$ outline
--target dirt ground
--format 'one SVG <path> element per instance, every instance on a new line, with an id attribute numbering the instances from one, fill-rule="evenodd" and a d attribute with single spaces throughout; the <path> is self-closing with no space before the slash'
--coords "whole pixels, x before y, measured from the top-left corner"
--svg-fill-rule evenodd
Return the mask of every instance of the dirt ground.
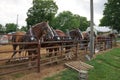
<path id="1" fill-rule="evenodd" d="M 0 80 L 41 80 L 45 77 L 50 76 L 59 72 L 62 70 L 66 69 L 65 68 L 63 65 L 63 63 L 58 64 L 56 66 L 56 64 L 44 66 L 45 67 L 41 67 L 41 72 L 39 73 L 38 74 L 36 70 L 30 70 L 19 72 L 14 74 L 10 74 L 2 76 L 0 76 Z M 2 45 L 4 46 L 0 46 L 0 51 L 11 51 L 12 50 L 12 46 L 10 45 Z M 0 59 L 10 58 L 12 54 L 12 52 L 8 53 L 0 53 Z M 43 50 L 41 51 L 45 53 L 45 49 L 41 49 Z M 20 56 L 18 55 L 20 54 L 16 54 L 16 57 Z"/>
<path id="2" fill-rule="evenodd" d="M 64 63 L 59 63 L 61 64 L 55 65 L 56 64 L 49 66 L 51 65 L 47 66 L 41 67 L 41 72 L 39 73 L 36 72 L 36 70 L 25 71 L 23 72 L 24 71 L 16 73 L 15 74 L 5 75 L 0 78 L 0 80 L 43 80 L 43 78 L 50 76 L 51 76 L 60 72 L 61 71 L 65 70 L 66 69 L 63 64 Z"/>
<path id="3" fill-rule="evenodd" d="M 51 76 L 60 72 L 61 71 L 65 70 L 66 68 L 64 65 L 64 63 L 67 61 L 63 61 L 57 64 L 54 64 L 41 67 L 41 72 L 39 73 L 36 72 L 36 70 L 32 70 L 20 72 L 12 74 L 5 75 L 0 77 L 0 80 L 43 80 L 43 78 L 50 76 Z M 10 46 L 0 46 L 0 51 L 8 50 L 12 50 L 12 47 Z M 0 54 L 0 59 L 6 58 L 10 57 L 11 53 L 9 54 Z M 86 61 L 85 60 L 84 54 L 85 55 L 84 53 L 80 53 L 79 57 L 80 55 L 80 58 L 78 60 Z M 120 44 L 117 44 L 117 47 L 120 47 Z"/>
<path id="4" fill-rule="evenodd" d="M 41 80 L 45 77 L 52 76 L 50 75 L 56 74 L 65 69 L 66 69 L 64 65 L 64 63 L 67 61 L 63 61 L 57 64 L 48 65 L 41 67 L 41 72 L 39 73 L 38 74 L 36 70 L 24 71 L 13 74 L 3 75 L 5 76 L 0 77 L 0 80 Z M 12 46 L 10 45 L 2 45 L 4 46 L 0 46 L 0 51 L 11 51 L 12 50 Z M 0 53 L 0 59 L 10 58 L 12 54 L 12 52 L 8 53 L 3 53 L 5 54 Z M 45 49 L 42 49 L 42 52 L 46 53 Z M 20 56 L 18 55 L 20 54 L 16 54 L 16 57 Z M 82 60 L 84 60 L 82 56 L 81 59 Z M 82 53 L 81 56 L 83 55 Z"/>

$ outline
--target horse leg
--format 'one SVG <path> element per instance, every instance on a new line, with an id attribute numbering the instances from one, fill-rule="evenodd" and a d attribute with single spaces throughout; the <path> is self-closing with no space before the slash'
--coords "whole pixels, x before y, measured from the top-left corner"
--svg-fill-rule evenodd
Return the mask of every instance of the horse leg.
<path id="1" fill-rule="evenodd" d="M 54 54 L 56 57 L 55 58 L 57 64 L 58 62 L 57 54 L 58 52 L 59 48 L 55 48 L 54 50 Z"/>
<path id="2" fill-rule="evenodd" d="M 67 52 L 66 50 L 65 54 L 67 54 L 65 56 L 66 60 L 72 59 L 72 55 L 73 55 L 71 48 L 72 47 L 66 47 Z"/>
<path id="3" fill-rule="evenodd" d="M 56 48 L 55 47 L 54 52 L 55 50 L 54 55 L 57 56 L 57 51 L 60 49 Z"/>
<path id="4" fill-rule="evenodd" d="M 37 56 L 38 52 L 35 50 L 34 52 L 33 50 L 34 56 L 32 60 L 38 59 L 37 58 L 38 54 Z"/>
<path id="5" fill-rule="evenodd" d="M 51 57 L 52 55 L 53 49 L 47 49 L 48 55 L 47 57 Z"/>
<path id="6" fill-rule="evenodd" d="M 70 47 L 67 49 L 69 49 L 68 53 L 68 57 L 71 61 L 72 57 L 72 51 Z"/>
<path id="7" fill-rule="evenodd" d="M 28 60 L 29 58 L 28 63 L 28 67 L 31 68 L 32 66 L 31 62 L 32 60 L 32 54 L 29 50 L 28 53 Z"/>
<path id="8" fill-rule="evenodd" d="M 13 45 L 13 49 L 14 51 L 11 57 L 7 62 L 8 64 L 10 62 L 12 58 L 16 55 L 17 52 L 16 49 L 18 45 Z"/>
<path id="9" fill-rule="evenodd" d="M 19 60 L 22 60 L 21 56 L 22 57 L 21 53 L 22 51 L 21 50 L 23 49 L 23 45 L 19 45 Z"/>
<path id="10" fill-rule="evenodd" d="M 69 53 L 68 49 L 70 48 L 66 47 L 65 56 L 66 60 L 70 59 L 69 58 Z"/>

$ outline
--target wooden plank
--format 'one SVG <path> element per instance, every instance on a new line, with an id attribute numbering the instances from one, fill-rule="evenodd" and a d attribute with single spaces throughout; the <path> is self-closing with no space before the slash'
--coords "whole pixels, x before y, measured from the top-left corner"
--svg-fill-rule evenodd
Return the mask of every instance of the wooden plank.
<path id="1" fill-rule="evenodd" d="M 66 66 L 71 68 L 77 71 L 84 70 L 86 71 L 90 69 L 94 68 L 94 67 L 90 65 L 80 61 L 71 61 L 73 62 L 65 63 Z"/>

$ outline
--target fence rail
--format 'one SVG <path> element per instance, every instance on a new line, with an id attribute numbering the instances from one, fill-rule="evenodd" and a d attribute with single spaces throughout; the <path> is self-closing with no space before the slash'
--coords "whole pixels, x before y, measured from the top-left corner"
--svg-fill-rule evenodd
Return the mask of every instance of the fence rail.
<path id="1" fill-rule="evenodd" d="M 35 45 L 36 43 L 37 47 L 30 49 L 26 49 L 18 50 L 20 49 L 15 50 L 15 52 L 21 52 L 19 51 L 23 52 L 20 54 L 23 54 L 25 50 L 26 51 L 25 56 L 24 55 L 20 56 L 14 57 L 10 63 L 6 63 L 10 58 L 11 53 L 12 54 L 13 54 L 14 50 L 8 50 L 5 48 L 1 50 L 0 48 L 0 56 L 2 55 L 2 57 L 0 57 L 0 71 L 0 75 L 4 75 L 7 74 L 21 71 L 28 70 L 31 68 L 37 69 L 37 72 L 41 72 L 40 71 L 41 66 L 48 65 L 46 64 L 51 64 L 56 62 L 59 63 L 61 61 L 65 60 L 66 58 L 70 59 L 74 57 L 77 58 L 80 53 L 78 52 L 82 51 L 86 54 L 90 54 L 88 53 L 89 49 L 88 44 L 90 43 L 83 43 L 83 39 L 82 41 L 78 41 L 72 40 L 70 41 L 53 41 L 39 42 L 41 41 L 35 42 L 12 42 L 4 43 L 0 43 L 1 46 L 0 47 L 1 49 L 4 45 L 5 46 L 9 45 L 11 47 L 16 44 L 21 45 L 25 45 L 29 44 L 30 45 Z M 112 48 L 112 39 L 110 38 L 108 39 L 102 40 L 102 39 L 95 42 L 95 48 L 102 50 L 106 50 L 107 49 Z M 37 57 L 37 59 L 36 60 L 30 61 L 32 64 L 32 66 L 30 67 L 28 67 L 29 64 L 29 60 L 27 60 L 31 57 Z M 28 55 L 28 51 L 35 51 L 36 49 L 37 53 L 37 54 L 30 56 Z M 50 46 L 42 47 L 41 44 L 44 45 L 52 44 L 52 46 Z M 70 52 L 75 56 L 70 57 Z M 10 57 L 5 58 L 4 59 L 4 55 L 5 55 L 9 56 Z M 51 52 L 47 52 L 47 50 L 52 50 Z M 57 46 L 55 45 L 53 44 L 57 44 Z M 41 49 L 45 49 L 44 51 Z M 55 50 L 56 48 L 57 50 L 57 51 Z M 47 57 L 48 56 L 50 57 Z"/>

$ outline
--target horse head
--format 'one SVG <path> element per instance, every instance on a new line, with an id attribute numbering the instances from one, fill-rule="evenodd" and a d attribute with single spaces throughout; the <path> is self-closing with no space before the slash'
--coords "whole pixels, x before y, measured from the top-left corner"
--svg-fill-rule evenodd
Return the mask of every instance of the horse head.
<path id="1" fill-rule="evenodd" d="M 47 34 L 48 35 L 52 37 L 54 37 L 54 34 L 48 23 L 49 22 L 42 22 L 40 23 L 39 23 L 32 27 L 31 30 L 32 36 L 34 34 L 37 38 L 38 39 L 39 39 L 43 36 Z"/>
<path id="2" fill-rule="evenodd" d="M 55 31 L 59 37 L 61 41 L 62 40 L 66 40 L 67 36 L 68 37 L 62 30 L 56 29 Z"/>
<path id="3" fill-rule="evenodd" d="M 90 34 L 88 32 L 84 31 L 83 33 L 82 31 L 83 39 L 86 40 L 90 40 Z"/>
<path id="4" fill-rule="evenodd" d="M 81 31 L 79 30 L 81 29 L 75 29 L 70 31 L 69 30 L 69 35 L 70 35 L 72 39 L 77 40 L 83 39 L 83 35 Z"/>

